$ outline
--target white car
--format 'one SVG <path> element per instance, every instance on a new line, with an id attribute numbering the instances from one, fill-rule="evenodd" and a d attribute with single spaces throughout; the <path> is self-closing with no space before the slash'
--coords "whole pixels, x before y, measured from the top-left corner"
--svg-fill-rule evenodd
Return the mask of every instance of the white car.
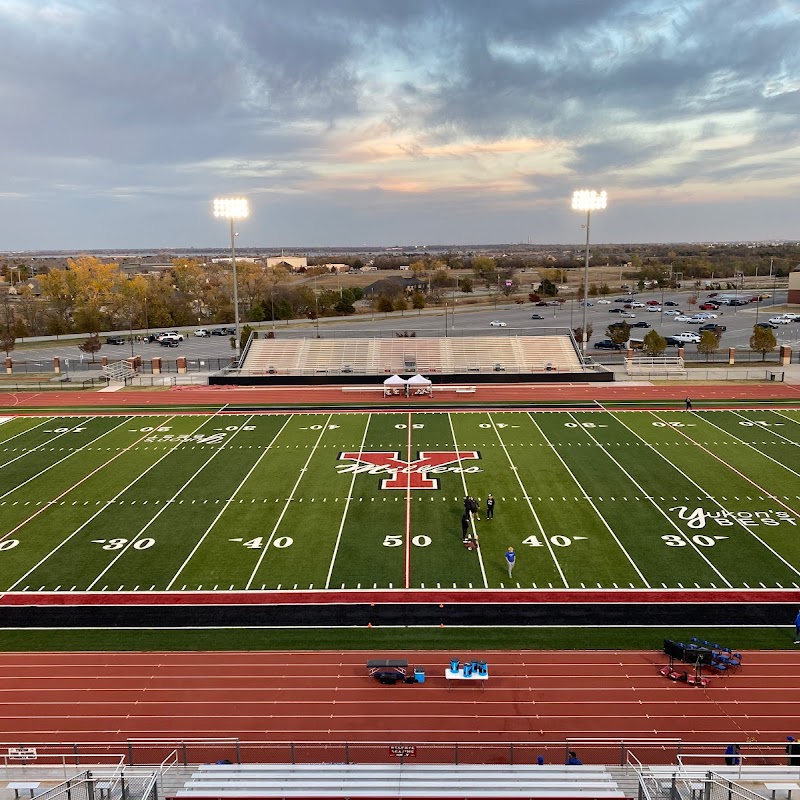
<path id="1" fill-rule="evenodd" d="M 489 323 L 491 327 L 506 327 L 506 323 L 502 321 L 496 320 L 494 320 Z"/>
<path id="2" fill-rule="evenodd" d="M 709 321 L 705 316 L 694 316 L 687 320 L 688 324 L 703 324 Z"/>
<path id="3" fill-rule="evenodd" d="M 642 308 L 646 307 L 644 303 L 637 301 L 635 301 L 631 303 L 631 307 L 634 308 Z"/>
<path id="4" fill-rule="evenodd" d="M 662 311 L 662 307 L 658 306 L 649 306 L 647 310 L 651 313 L 659 313 Z"/>
<path id="5" fill-rule="evenodd" d="M 800 314 L 790 313 L 783 314 L 783 318 L 790 322 L 795 322 L 800 321 Z"/>
<path id="6" fill-rule="evenodd" d="M 682 312 L 680 310 L 676 309 L 668 309 L 664 311 L 665 316 L 666 315 L 675 316 L 677 320 L 677 316 L 682 316 Z"/>
<path id="7" fill-rule="evenodd" d="M 620 314 L 621 317 L 630 318 L 635 318 L 636 315 L 634 313 L 628 312 L 627 311 Z"/>
<path id="8" fill-rule="evenodd" d="M 682 343 L 700 343 L 700 336 L 693 332 L 682 332 L 673 336 L 674 339 Z"/>
<path id="9" fill-rule="evenodd" d="M 674 322 L 691 322 L 692 318 L 688 316 L 683 314 L 678 315 L 674 317 Z"/>
<path id="10" fill-rule="evenodd" d="M 196 337 L 206 337 L 210 336 L 210 332 L 208 330 L 204 329 L 198 329 L 196 330 L 195 330 L 193 335 Z"/>
<path id="11" fill-rule="evenodd" d="M 169 337 L 178 341 L 184 341 L 184 336 L 175 331 L 171 331 L 160 334 L 156 337 L 156 341 L 161 342 L 165 338 Z"/>
<path id="12" fill-rule="evenodd" d="M 611 304 L 612 301 L 605 299 L 601 299 L 596 301 L 598 305 L 603 304 L 603 305 L 607 304 Z"/>
<path id="13" fill-rule="evenodd" d="M 694 315 L 693 318 L 701 319 L 706 320 L 717 319 L 718 315 L 713 313 L 707 312 L 702 312 Z"/>
<path id="14" fill-rule="evenodd" d="M 769 322 L 775 324 L 788 324 L 793 321 L 784 316 L 778 316 L 769 319 Z"/>

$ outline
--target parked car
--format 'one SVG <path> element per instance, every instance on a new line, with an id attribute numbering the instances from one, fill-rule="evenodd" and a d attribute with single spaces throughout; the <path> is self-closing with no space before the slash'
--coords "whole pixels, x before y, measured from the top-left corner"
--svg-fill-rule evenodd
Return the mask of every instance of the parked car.
<path id="1" fill-rule="evenodd" d="M 211 330 L 211 335 L 214 336 L 222 336 L 226 335 L 226 328 L 217 328 Z"/>
<path id="2" fill-rule="evenodd" d="M 727 330 L 727 326 L 716 323 L 708 323 L 701 326 L 700 331 L 708 331 L 717 332 L 721 333 Z"/>
<path id="3" fill-rule="evenodd" d="M 184 336 L 176 331 L 168 331 L 170 332 L 165 332 L 157 335 L 157 341 L 161 342 L 164 337 L 172 337 L 176 338 L 179 342 L 184 340 Z"/>
<path id="4" fill-rule="evenodd" d="M 489 323 L 490 327 L 506 327 L 506 323 L 502 321 L 498 320 L 494 320 Z"/>
<path id="5" fill-rule="evenodd" d="M 121 336 L 110 336 L 106 338 L 106 343 L 110 345 L 125 345 L 125 338 Z"/>
<path id="6" fill-rule="evenodd" d="M 719 305 L 715 303 L 707 302 L 700 305 L 699 307 L 701 310 L 714 311 L 718 309 Z"/>
<path id="7" fill-rule="evenodd" d="M 665 301 L 664 305 L 670 307 L 675 307 L 679 306 L 679 303 L 675 301 Z"/>
<path id="8" fill-rule="evenodd" d="M 671 336 L 664 337 L 667 347 L 676 346 L 681 346 L 682 342 L 675 337 Z"/>
<path id="9" fill-rule="evenodd" d="M 638 321 L 634 323 L 632 323 L 631 327 L 636 328 L 651 328 L 651 324 L 645 321 Z"/>
<path id="10" fill-rule="evenodd" d="M 541 307 L 547 306 L 548 305 L 547 301 L 540 300 L 534 305 Z"/>
<path id="11" fill-rule="evenodd" d="M 562 305 L 561 301 L 557 300 L 551 300 L 546 303 L 547 306 L 560 306 Z"/>
<path id="12" fill-rule="evenodd" d="M 629 323 L 628 323 L 623 320 L 619 320 L 611 323 L 607 326 L 609 329 L 620 328 L 626 325 L 631 327 Z"/>
<path id="13" fill-rule="evenodd" d="M 592 301 L 587 301 L 585 304 L 582 300 L 579 304 L 581 306 L 587 305 L 585 306 L 590 307 L 591 307 L 594 305 Z"/>
<path id="14" fill-rule="evenodd" d="M 630 301 L 626 298 L 615 298 L 614 301 L 616 303 L 626 303 Z"/>
<path id="15" fill-rule="evenodd" d="M 664 312 L 665 315 L 672 316 L 678 316 L 682 315 L 682 312 L 678 309 L 670 308 L 672 309 L 666 309 Z"/>
<path id="16" fill-rule="evenodd" d="M 766 322 L 761 322 L 757 323 L 754 327 L 759 327 L 767 329 L 776 329 L 780 326 L 771 322 L 770 320 Z"/>
<path id="17" fill-rule="evenodd" d="M 648 309 L 649 312 L 658 313 L 662 312 L 662 307 L 660 306 L 649 306 Z"/>
<path id="18" fill-rule="evenodd" d="M 621 350 L 625 349 L 624 345 L 615 343 L 610 339 L 604 339 L 597 341 L 594 345 L 595 350 L 596 349 Z"/>
<path id="19" fill-rule="evenodd" d="M 699 335 L 693 332 L 682 332 L 682 333 L 675 334 L 673 338 L 682 344 L 689 343 L 699 343 L 700 339 Z"/>
<path id="20" fill-rule="evenodd" d="M 624 308 L 620 308 L 619 307 L 615 308 L 609 309 L 609 313 L 613 313 L 618 314 L 624 313 Z"/>
<path id="21" fill-rule="evenodd" d="M 676 322 L 690 322 L 692 318 L 684 314 L 680 314 L 676 316 L 675 315 L 674 320 Z"/>
<path id="22" fill-rule="evenodd" d="M 601 300 L 597 300 L 597 305 L 601 304 L 605 305 L 606 304 L 611 304 L 612 301 L 607 299 L 599 299 Z"/>
<path id="23" fill-rule="evenodd" d="M 210 334 L 208 330 L 204 329 L 198 329 L 196 330 L 195 330 L 193 335 L 196 337 L 206 337 L 210 336 Z"/>
<path id="24" fill-rule="evenodd" d="M 635 318 L 635 314 L 628 311 L 623 310 L 621 316 L 628 318 Z"/>
<path id="25" fill-rule="evenodd" d="M 631 303 L 631 307 L 634 308 L 642 308 L 646 307 L 644 303 L 637 301 L 635 301 Z"/>
<path id="26" fill-rule="evenodd" d="M 769 322 L 778 325 L 789 324 L 791 320 L 786 318 L 785 316 L 779 316 L 775 317 L 769 318 Z"/>
<path id="27" fill-rule="evenodd" d="M 162 347 L 179 347 L 180 342 L 177 338 L 169 336 L 161 337 L 159 342 Z"/>
<path id="28" fill-rule="evenodd" d="M 651 300 L 647 301 L 647 305 L 650 306 L 660 306 L 661 302 L 658 300 L 652 299 L 654 300 Z"/>
<path id="29" fill-rule="evenodd" d="M 536 320 L 543 320 L 544 316 L 540 314 L 536 313 L 532 314 L 531 319 Z"/>
<path id="30" fill-rule="evenodd" d="M 800 314 L 790 313 L 786 313 L 782 316 L 790 322 L 795 322 L 800 321 Z"/>

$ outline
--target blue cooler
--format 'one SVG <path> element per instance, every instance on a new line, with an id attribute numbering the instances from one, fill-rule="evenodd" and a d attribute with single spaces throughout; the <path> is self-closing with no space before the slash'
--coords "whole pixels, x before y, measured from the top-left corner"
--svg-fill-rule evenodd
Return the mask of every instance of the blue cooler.
<path id="1" fill-rule="evenodd" d="M 478 662 L 478 666 L 477 670 L 478 674 L 484 677 L 488 676 L 488 666 L 485 661 Z"/>
<path id="2" fill-rule="evenodd" d="M 476 659 L 471 662 L 472 671 L 473 673 L 477 673 L 479 669 L 479 663 Z"/>
<path id="3" fill-rule="evenodd" d="M 460 663 L 458 659 L 451 659 L 450 664 L 450 671 L 453 673 L 457 673 L 459 670 Z"/>
<path id="4" fill-rule="evenodd" d="M 425 683 L 425 672 L 423 668 L 419 667 L 414 667 L 414 678 L 417 683 Z"/>
<path id="5" fill-rule="evenodd" d="M 471 663 L 466 662 L 463 667 L 463 676 L 466 678 L 471 677 L 473 671 Z"/>

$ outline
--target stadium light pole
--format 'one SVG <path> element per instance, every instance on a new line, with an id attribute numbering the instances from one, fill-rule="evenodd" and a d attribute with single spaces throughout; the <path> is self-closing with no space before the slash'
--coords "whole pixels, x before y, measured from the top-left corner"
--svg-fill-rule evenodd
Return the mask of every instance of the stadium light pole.
<path id="1" fill-rule="evenodd" d="M 236 266 L 234 221 L 249 217 L 249 208 L 248 199 L 241 197 L 215 198 L 213 202 L 214 217 L 229 219 L 230 227 L 233 285 L 233 295 L 235 318 L 235 329 L 237 364 L 241 354 L 241 346 L 238 295 L 238 284 Z"/>
<path id="2" fill-rule="evenodd" d="M 586 211 L 586 238 L 584 272 L 583 310 L 582 321 L 582 353 L 585 359 L 587 350 L 587 319 L 588 297 L 590 227 L 591 210 L 604 210 L 607 206 L 607 195 L 605 191 L 597 192 L 593 190 L 578 190 L 573 193 L 572 200 L 572 210 Z"/>

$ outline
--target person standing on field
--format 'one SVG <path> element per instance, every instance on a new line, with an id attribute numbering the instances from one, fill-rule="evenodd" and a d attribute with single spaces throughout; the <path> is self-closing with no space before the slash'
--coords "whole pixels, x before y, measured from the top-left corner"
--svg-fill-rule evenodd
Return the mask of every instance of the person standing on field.
<path id="1" fill-rule="evenodd" d="M 512 574 L 515 563 L 516 558 L 516 554 L 513 547 L 509 547 L 505 554 L 505 559 L 507 563 L 508 574 L 509 578 L 512 578 Z"/>
<path id="2" fill-rule="evenodd" d="M 690 398 L 686 396 L 685 403 L 685 411 L 692 411 L 692 402 Z"/>
<path id="3" fill-rule="evenodd" d="M 795 621 L 795 631 L 794 644 L 800 644 L 800 611 L 799 609 Z"/>
<path id="4" fill-rule="evenodd" d="M 487 512 L 487 519 L 493 519 L 494 513 L 494 509 L 495 501 L 492 494 L 488 494 L 486 502 Z"/>

